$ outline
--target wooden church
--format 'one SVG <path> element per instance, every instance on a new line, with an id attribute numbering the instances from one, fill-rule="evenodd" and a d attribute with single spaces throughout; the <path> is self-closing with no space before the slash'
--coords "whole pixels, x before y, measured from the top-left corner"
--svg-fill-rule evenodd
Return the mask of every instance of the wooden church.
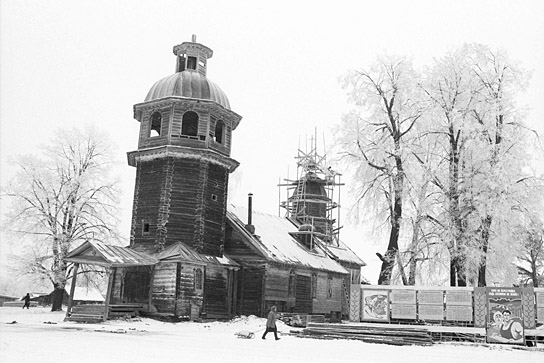
<path id="1" fill-rule="evenodd" d="M 192 40 L 173 47 L 176 60 L 175 73 L 156 82 L 149 91 L 144 102 L 134 105 L 134 117 L 140 124 L 138 150 L 128 153 L 128 163 L 136 169 L 130 245 L 126 247 L 109 246 L 95 241 L 86 242 L 69 254 L 68 259 L 77 269 L 80 264 L 100 265 L 106 268 L 109 274 L 107 293 L 102 319 L 106 319 L 114 311 L 142 310 L 152 314 L 167 314 L 195 319 L 227 319 L 237 315 L 265 316 L 271 305 L 278 305 L 278 311 L 306 314 L 339 314 L 354 320 L 359 320 L 360 269 L 366 264 L 340 241 L 331 212 L 337 207 L 328 192 L 337 185 L 337 174 L 323 167 L 317 153 L 299 155 L 300 177 L 285 184 L 290 195 L 282 205 L 286 211 L 285 217 L 274 216 L 253 211 L 250 194 L 247 207 L 232 206 L 227 203 L 228 177 L 240 164 L 230 156 L 233 133 L 243 118 L 231 110 L 227 95 L 207 77 L 207 64 L 213 53 L 211 49 L 197 42 L 194 35 Z M 70 299 L 66 318 L 74 320 L 89 314 L 72 306 Z"/>

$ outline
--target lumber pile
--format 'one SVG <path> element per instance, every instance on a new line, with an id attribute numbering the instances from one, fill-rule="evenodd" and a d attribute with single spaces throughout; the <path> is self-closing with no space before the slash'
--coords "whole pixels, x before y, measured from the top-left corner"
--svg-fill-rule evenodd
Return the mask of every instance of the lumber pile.
<path id="1" fill-rule="evenodd" d="M 421 345 L 425 346 L 432 345 L 433 341 L 429 332 L 426 329 L 381 327 L 347 324 L 308 323 L 308 327 L 299 332 L 299 336 L 306 337 L 329 339 L 348 339 L 359 340 L 370 343 L 376 343 L 396 345 Z"/>

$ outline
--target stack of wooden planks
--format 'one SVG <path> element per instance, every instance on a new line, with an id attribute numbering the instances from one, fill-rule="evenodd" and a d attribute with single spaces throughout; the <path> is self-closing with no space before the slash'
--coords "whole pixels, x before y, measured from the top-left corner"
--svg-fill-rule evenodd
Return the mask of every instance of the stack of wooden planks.
<path id="1" fill-rule="evenodd" d="M 378 343 L 396 345 L 421 345 L 425 346 L 432 345 L 433 341 L 430 333 L 426 329 L 406 328 L 400 328 L 368 326 L 352 324 L 309 323 L 308 327 L 298 332 L 298 336 L 307 337 L 329 339 L 350 339 L 359 340 L 370 343 Z"/>

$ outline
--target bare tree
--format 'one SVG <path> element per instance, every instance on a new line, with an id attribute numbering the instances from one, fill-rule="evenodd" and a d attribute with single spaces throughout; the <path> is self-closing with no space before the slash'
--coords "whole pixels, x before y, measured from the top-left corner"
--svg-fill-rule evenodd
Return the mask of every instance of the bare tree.
<path id="1" fill-rule="evenodd" d="M 42 147 L 40 155 L 18 156 L 14 161 L 19 171 L 3 193 L 11 199 L 11 205 L 5 223 L 13 238 L 20 237 L 20 268 L 24 273 L 41 276 L 49 280 L 54 288 L 52 311 L 61 310 L 64 291 L 69 274 L 69 268 L 66 258 L 69 251 L 88 239 L 105 240 L 118 240 L 116 226 L 118 222 L 118 196 L 117 179 L 110 174 L 114 163 L 111 143 L 107 137 L 88 126 L 84 131 L 77 129 L 59 131 L 49 145 Z"/>
<path id="2" fill-rule="evenodd" d="M 343 149 L 343 156 L 358 163 L 358 177 L 357 184 L 360 188 L 359 201 L 373 201 L 386 209 L 390 227 L 389 241 L 384 255 L 376 253 L 383 262 L 377 284 L 389 284 L 394 266 L 398 256 L 403 204 L 403 195 L 405 191 L 405 175 L 404 164 L 407 157 L 407 148 L 410 132 L 422 114 L 415 91 L 417 92 L 415 72 L 409 60 L 396 57 L 388 57 L 379 60 L 369 71 L 352 71 L 345 77 L 344 88 L 348 90 L 350 99 L 355 104 L 355 109 L 343 118 L 343 126 L 338 129 L 337 142 Z"/>

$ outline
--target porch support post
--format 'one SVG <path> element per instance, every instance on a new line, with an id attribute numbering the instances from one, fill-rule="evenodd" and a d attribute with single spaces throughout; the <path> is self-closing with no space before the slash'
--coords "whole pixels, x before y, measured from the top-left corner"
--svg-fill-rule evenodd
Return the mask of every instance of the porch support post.
<path id="1" fill-rule="evenodd" d="M 71 287 L 70 292 L 67 309 L 66 316 L 65 318 L 68 318 L 70 316 L 73 303 L 73 299 L 75 291 L 77 274 L 79 266 L 79 263 L 74 263 L 74 268 L 72 274 Z"/>
<path id="2" fill-rule="evenodd" d="M 106 321 L 108 317 L 109 311 L 109 305 L 111 297 L 112 290 L 113 284 L 113 279 L 116 272 L 116 268 L 108 268 L 107 272 L 109 276 L 108 280 L 108 284 L 106 297 L 105 304 L 105 310 L 104 312 L 103 321 Z"/>
<path id="3" fill-rule="evenodd" d="M 151 266 L 150 280 L 149 285 L 148 304 L 148 310 L 146 311 L 150 312 L 151 310 L 153 293 L 154 279 L 155 274 L 155 270 L 156 266 L 154 265 Z"/>

